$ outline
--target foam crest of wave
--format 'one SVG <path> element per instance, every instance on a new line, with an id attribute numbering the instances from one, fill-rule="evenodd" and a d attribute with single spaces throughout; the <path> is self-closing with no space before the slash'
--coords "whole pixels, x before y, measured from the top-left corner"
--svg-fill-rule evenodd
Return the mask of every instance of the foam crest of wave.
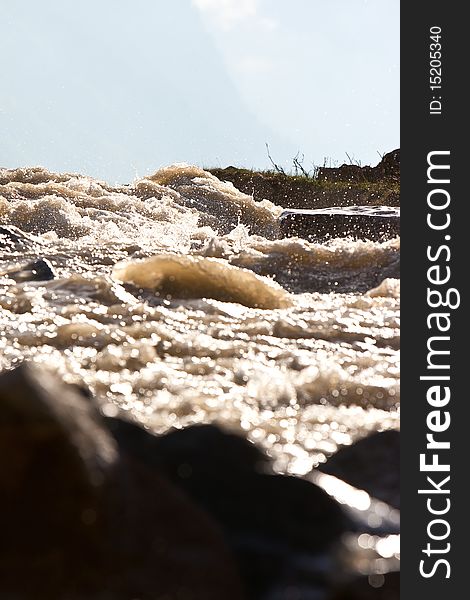
<path id="1" fill-rule="evenodd" d="M 133 261 L 116 265 L 113 270 L 113 277 L 120 282 L 130 283 L 143 288 L 155 290 L 163 297 L 182 298 L 208 298 L 241 304 L 249 307 L 267 309 L 287 308 L 291 303 L 289 297 L 283 288 L 268 278 L 263 278 L 250 271 L 232 266 L 219 259 L 168 254 L 162 254 L 140 261 Z"/>
<path id="2" fill-rule="evenodd" d="M 255 201 L 253 197 L 239 191 L 229 182 L 222 182 L 211 174 L 197 167 L 181 164 L 164 168 L 136 183 L 137 190 L 148 194 L 154 191 L 158 192 L 162 185 L 170 188 L 178 193 L 180 197 L 178 201 L 184 205 L 198 210 L 201 216 L 201 224 L 210 226 L 222 235 L 228 233 L 240 223 L 245 225 L 252 231 L 269 239 L 275 238 L 279 232 L 277 220 L 283 209 L 266 200 L 259 202 Z"/>

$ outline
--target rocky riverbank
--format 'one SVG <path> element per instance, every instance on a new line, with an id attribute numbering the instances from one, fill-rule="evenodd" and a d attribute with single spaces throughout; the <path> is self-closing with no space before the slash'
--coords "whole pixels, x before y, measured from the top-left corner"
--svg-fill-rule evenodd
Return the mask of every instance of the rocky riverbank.
<path id="1" fill-rule="evenodd" d="M 255 200 L 266 200 L 288 208 L 317 209 L 335 206 L 371 206 L 380 205 L 396 207 L 400 205 L 400 150 L 395 150 L 384 155 L 380 162 L 375 167 L 346 164 L 336 168 L 321 167 L 311 176 L 286 174 L 274 171 L 263 172 L 229 166 L 225 168 L 212 168 L 207 170 L 221 180 L 230 182 L 242 192 L 252 195 Z"/>

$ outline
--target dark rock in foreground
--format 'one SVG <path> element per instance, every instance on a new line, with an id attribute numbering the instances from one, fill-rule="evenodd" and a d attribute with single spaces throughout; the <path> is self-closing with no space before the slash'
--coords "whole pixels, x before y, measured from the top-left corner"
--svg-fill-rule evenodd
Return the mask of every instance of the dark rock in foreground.
<path id="1" fill-rule="evenodd" d="M 400 596 L 400 574 L 397 572 L 391 572 L 384 575 L 375 575 L 367 577 L 361 577 L 335 590 L 329 598 L 329 600 L 399 600 Z"/>
<path id="2" fill-rule="evenodd" d="M 357 530 L 358 522 L 319 486 L 305 479 L 274 474 L 268 456 L 244 438 L 213 425 L 198 425 L 156 436 L 125 420 L 101 417 L 88 391 L 67 385 L 34 366 L 25 364 L 0 376 L 0 598 L 11 600 L 154 600 L 158 598 L 198 600 L 274 600 L 288 598 L 325 598 L 335 576 L 332 559 L 344 532 Z M 357 598 L 355 585 L 339 590 L 337 598 Z M 362 580 L 358 585 L 358 594 L 364 588 Z M 363 593 L 375 592 L 366 586 Z"/>
<path id="3" fill-rule="evenodd" d="M 0 597 L 12 600 L 79 600 L 83 599 L 118 600 L 169 598 L 190 598 L 196 600 L 241 599 L 240 584 L 229 553 L 215 523 L 157 471 L 122 455 L 93 404 L 86 397 L 35 367 L 25 364 L 0 376 Z"/>
<path id="4" fill-rule="evenodd" d="M 54 279 L 55 275 L 52 266 L 48 260 L 43 258 L 24 264 L 20 268 L 8 271 L 5 274 L 11 279 L 19 283 L 29 281 L 45 281 Z"/>
<path id="5" fill-rule="evenodd" d="M 377 206 L 373 207 L 367 206 L 356 206 L 352 207 L 335 207 L 313 210 L 290 209 L 283 212 L 279 218 L 281 234 L 284 237 L 298 236 L 313 241 L 323 241 L 331 238 L 344 237 L 376 241 L 380 241 L 398 236 L 400 232 L 400 211 L 396 208 Z"/>
<path id="6" fill-rule="evenodd" d="M 108 423 L 120 446 L 134 458 L 166 474 L 169 479 L 186 493 L 220 523 L 235 555 L 250 598 L 259 598 L 271 588 L 290 588 L 289 577 L 298 583 L 307 576 L 306 585 L 310 585 L 315 577 L 314 569 L 307 574 L 300 572 L 306 568 L 299 556 L 310 557 L 326 552 L 347 528 L 348 522 L 339 505 L 318 486 L 299 478 L 272 474 L 267 456 L 247 440 L 213 425 L 196 425 L 157 437 L 128 422 L 109 418 Z"/>
<path id="7" fill-rule="evenodd" d="M 350 446 L 343 447 L 330 457 L 327 462 L 319 467 L 322 472 L 335 476 L 358 488 L 365 490 L 374 497 L 387 503 L 395 508 L 400 509 L 400 432 L 393 430 L 375 433 L 359 440 Z"/>

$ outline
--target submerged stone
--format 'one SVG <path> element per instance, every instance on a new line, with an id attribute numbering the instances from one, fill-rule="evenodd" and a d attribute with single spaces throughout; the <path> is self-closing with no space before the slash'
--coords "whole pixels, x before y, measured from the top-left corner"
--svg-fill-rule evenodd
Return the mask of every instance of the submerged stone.
<path id="1" fill-rule="evenodd" d="M 30 240 L 29 236 L 22 231 L 18 227 L 11 225 L 0 225 L 0 249 L 4 249 L 13 248 L 18 245 L 23 246 L 29 242 Z"/>
<path id="2" fill-rule="evenodd" d="M 5 274 L 11 279 L 19 283 L 27 281 L 47 281 L 55 278 L 55 274 L 51 263 L 46 259 L 41 258 L 37 260 L 29 262 L 14 270 L 8 271 Z"/>
<path id="3" fill-rule="evenodd" d="M 292 209 L 286 210 L 280 215 L 279 219 L 281 234 L 286 237 L 298 236 L 313 241 L 322 241 L 329 238 L 348 237 L 367 240 L 380 241 L 400 236 L 400 210 L 396 208 L 379 206 L 352 206 L 350 207 L 334 207 L 314 210 Z"/>

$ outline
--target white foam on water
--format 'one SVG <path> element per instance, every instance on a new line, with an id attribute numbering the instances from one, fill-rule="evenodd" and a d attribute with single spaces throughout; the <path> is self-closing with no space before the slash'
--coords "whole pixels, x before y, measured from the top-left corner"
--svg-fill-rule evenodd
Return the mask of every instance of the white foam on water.
<path id="1" fill-rule="evenodd" d="M 296 238 L 278 239 L 277 218 L 283 208 L 268 202 L 258 202 L 199 168 L 175 164 L 128 186 L 114 186 L 77 174 L 57 174 L 38 167 L 0 171 L 0 217 L 2 225 L 15 226 L 26 233 L 20 245 L 0 247 L 0 369 L 8 369 L 28 358 L 72 382 L 88 385 L 108 414 L 122 411 L 157 432 L 201 422 L 219 422 L 244 433 L 268 450 L 280 472 L 304 473 L 344 445 L 372 431 L 399 427 L 399 239 L 381 243 L 341 239 L 315 244 Z M 41 256 L 49 260 L 57 276 L 53 281 L 16 283 L 8 277 L 8 270 Z"/>

